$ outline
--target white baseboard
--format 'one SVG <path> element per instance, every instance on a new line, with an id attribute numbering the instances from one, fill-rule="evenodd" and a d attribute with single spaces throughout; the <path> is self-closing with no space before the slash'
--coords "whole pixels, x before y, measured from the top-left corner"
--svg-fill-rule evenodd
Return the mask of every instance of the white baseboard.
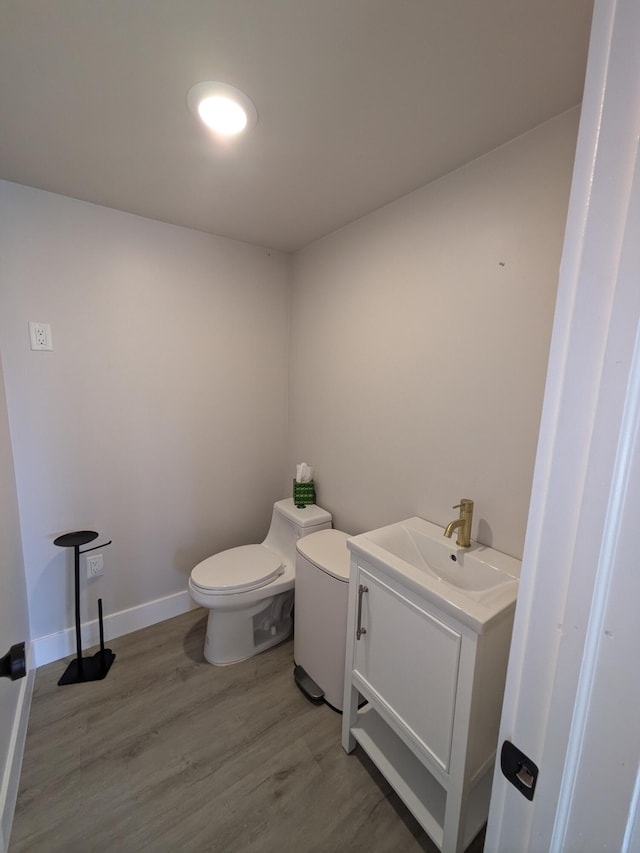
<path id="1" fill-rule="evenodd" d="M 33 645 L 31 645 L 27 654 L 27 675 L 15 685 L 19 692 L 6 761 L 0 781 L 0 853 L 5 853 L 8 849 L 19 784 L 31 702 L 35 678 L 35 667 L 33 663 Z"/>
<path id="2" fill-rule="evenodd" d="M 187 612 L 198 607 L 186 591 L 181 592 L 103 617 L 105 643 L 108 647 L 108 641 L 129 633 Z M 68 628 L 63 631 L 35 639 L 33 643 L 35 668 L 76 653 L 76 643 L 75 628 Z M 82 625 L 82 644 L 84 650 L 99 643 L 99 629 L 97 620 L 93 620 Z"/>

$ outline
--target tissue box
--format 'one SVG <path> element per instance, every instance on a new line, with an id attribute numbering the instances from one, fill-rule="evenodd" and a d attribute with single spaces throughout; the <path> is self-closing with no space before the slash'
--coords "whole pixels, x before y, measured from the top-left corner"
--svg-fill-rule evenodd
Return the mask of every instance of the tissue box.
<path id="1" fill-rule="evenodd" d="M 293 497 L 294 503 L 297 507 L 302 508 L 308 505 L 315 503 L 315 486 L 313 481 L 301 483 L 293 479 Z"/>

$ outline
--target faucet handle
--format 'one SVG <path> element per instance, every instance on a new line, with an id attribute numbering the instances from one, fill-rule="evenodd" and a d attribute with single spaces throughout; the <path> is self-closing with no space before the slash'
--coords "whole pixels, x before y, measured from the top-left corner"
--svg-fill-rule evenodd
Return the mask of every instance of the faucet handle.
<path id="1" fill-rule="evenodd" d="M 474 503 L 472 499 L 462 498 L 459 504 L 453 506 L 452 508 L 457 508 L 468 509 L 472 508 Z"/>

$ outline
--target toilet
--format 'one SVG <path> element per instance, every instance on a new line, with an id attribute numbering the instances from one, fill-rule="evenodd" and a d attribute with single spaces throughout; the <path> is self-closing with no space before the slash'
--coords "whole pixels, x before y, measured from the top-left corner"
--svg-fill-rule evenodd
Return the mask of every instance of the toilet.
<path id="1" fill-rule="evenodd" d="M 296 543 L 301 537 L 331 527 L 332 518 L 330 513 L 314 504 L 296 508 L 292 497 L 274 503 L 270 529 L 263 543 L 241 546 L 220 552 L 202 561 L 192 570 L 188 586 L 191 597 L 199 605 L 209 610 L 204 650 L 204 659 L 215 665 L 226 665 L 245 660 L 286 639 L 292 633 L 296 555 Z"/>

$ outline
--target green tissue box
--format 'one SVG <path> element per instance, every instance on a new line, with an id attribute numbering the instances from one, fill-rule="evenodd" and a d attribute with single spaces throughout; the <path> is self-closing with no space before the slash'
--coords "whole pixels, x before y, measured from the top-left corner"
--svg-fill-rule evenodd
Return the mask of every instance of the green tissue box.
<path id="1" fill-rule="evenodd" d="M 297 507 L 302 508 L 308 505 L 315 503 L 315 486 L 313 481 L 301 483 L 294 479 L 293 484 L 293 497 L 294 503 Z"/>

